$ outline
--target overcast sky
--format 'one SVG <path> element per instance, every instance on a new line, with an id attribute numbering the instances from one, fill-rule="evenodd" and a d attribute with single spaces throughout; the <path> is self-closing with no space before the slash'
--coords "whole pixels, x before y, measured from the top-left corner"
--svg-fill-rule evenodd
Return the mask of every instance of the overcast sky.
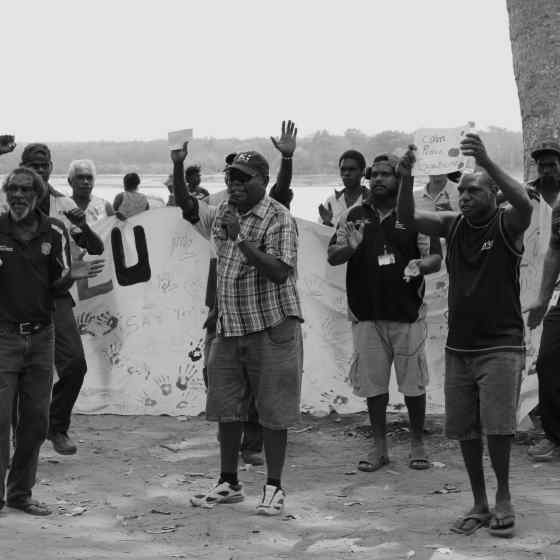
<path id="1" fill-rule="evenodd" d="M 164 138 L 169 130 L 194 127 L 195 136 L 237 137 L 266 136 L 276 132 L 281 119 L 295 119 L 302 135 L 325 129 L 337 134 L 354 127 L 371 134 L 386 129 L 410 131 L 423 126 L 459 126 L 472 119 L 482 128 L 490 124 L 518 130 L 522 127 L 512 65 L 505 0 L 224 0 L 16 0 L 1 3 L 1 58 L 0 133 L 15 133 L 20 141 L 39 141 Z"/>

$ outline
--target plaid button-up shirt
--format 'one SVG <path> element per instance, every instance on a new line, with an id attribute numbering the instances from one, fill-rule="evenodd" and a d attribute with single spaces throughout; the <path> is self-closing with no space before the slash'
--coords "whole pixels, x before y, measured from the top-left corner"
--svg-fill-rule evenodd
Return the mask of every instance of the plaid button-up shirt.
<path id="1" fill-rule="evenodd" d="M 227 237 L 222 218 L 227 208 L 227 201 L 217 206 L 209 206 L 203 203 L 198 204 L 200 221 L 194 225 L 202 235 L 211 240 L 217 255 L 217 308 L 218 312 L 217 331 L 223 336 L 241 336 L 260 331 L 277 325 L 289 316 L 302 317 L 298 292 L 296 287 L 298 234 L 295 220 L 284 206 L 265 195 L 256 205 L 247 212 L 239 216 L 242 236 L 249 242 L 254 244 L 262 251 L 277 258 L 292 269 L 286 280 L 279 285 L 271 281 L 255 267 L 249 265 L 240 248 Z"/>

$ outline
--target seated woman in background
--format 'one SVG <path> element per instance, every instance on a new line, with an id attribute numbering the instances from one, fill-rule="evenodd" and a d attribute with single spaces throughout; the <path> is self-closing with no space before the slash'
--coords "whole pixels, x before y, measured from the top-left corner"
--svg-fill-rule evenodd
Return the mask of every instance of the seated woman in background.
<path id="1" fill-rule="evenodd" d="M 140 178 L 138 174 L 133 172 L 125 175 L 123 179 L 124 188 L 124 192 L 117 194 L 113 203 L 113 207 L 116 214 L 120 219 L 125 219 L 144 211 L 149 210 L 149 203 L 147 197 L 143 194 L 137 191 L 140 184 Z"/>

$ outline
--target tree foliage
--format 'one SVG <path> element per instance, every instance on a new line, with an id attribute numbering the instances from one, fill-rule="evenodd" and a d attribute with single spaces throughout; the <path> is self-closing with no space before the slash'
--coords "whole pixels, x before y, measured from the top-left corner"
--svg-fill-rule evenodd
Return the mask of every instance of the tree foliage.
<path id="1" fill-rule="evenodd" d="M 65 174 L 72 159 L 91 158 L 96 164 L 98 173 L 113 174 L 123 174 L 130 171 L 137 171 L 144 174 L 161 174 L 170 172 L 171 168 L 166 140 L 111 142 L 106 141 L 49 143 L 54 159 L 54 174 Z M 342 135 L 334 135 L 325 130 L 319 131 L 312 135 L 298 139 L 298 146 L 294 162 L 294 173 L 299 174 L 336 174 L 339 155 L 347 149 L 357 149 L 364 154 L 368 162 L 372 161 L 374 155 L 406 149 L 412 140 L 412 135 L 401 131 L 387 130 L 374 135 L 368 135 L 357 129 L 349 129 Z M 189 161 L 202 164 L 204 173 L 215 173 L 223 170 L 225 157 L 228 153 L 252 149 L 259 151 L 268 158 L 273 168 L 278 166 L 279 155 L 268 138 L 235 139 L 197 138 L 190 143 Z M 522 154 L 523 150 L 521 133 L 495 127 L 491 127 L 482 134 L 486 141 L 490 153 L 498 163 L 511 172 L 517 172 L 523 168 Z M 0 159 L 0 173 L 4 173 L 17 166 L 24 144 L 19 144 L 14 153 Z"/>

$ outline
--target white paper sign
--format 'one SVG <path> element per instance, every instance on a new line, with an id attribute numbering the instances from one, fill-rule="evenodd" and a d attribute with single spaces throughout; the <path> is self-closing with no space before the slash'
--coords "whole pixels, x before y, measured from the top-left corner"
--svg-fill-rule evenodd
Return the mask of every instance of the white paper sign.
<path id="1" fill-rule="evenodd" d="M 423 175 L 430 175 L 447 174 L 453 172 L 465 170 L 467 158 L 461 154 L 460 143 L 466 134 L 475 130 L 470 123 L 463 127 L 439 129 L 433 128 L 420 129 L 415 132 L 414 143 L 417 148 L 416 156 L 417 160 L 413 170 L 414 176 Z"/>
<path id="2" fill-rule="evenodd" d="M 170 150 L 182 149 L 184 143 L 191 140 L 193 137 L 193 129 L 182 129 L 184 130 L 172 131 L 168 133 L 168 146 Z"/>

